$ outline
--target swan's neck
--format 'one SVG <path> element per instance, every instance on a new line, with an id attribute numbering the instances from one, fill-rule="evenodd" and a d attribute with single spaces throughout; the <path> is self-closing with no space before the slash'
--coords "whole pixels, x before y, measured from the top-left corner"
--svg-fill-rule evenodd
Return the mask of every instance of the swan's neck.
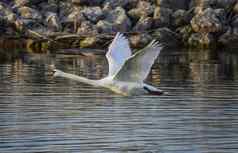
<path id="1" fill-rule="evenodd" d="M 92 80 L 82 77 L 76 75 L 63 72 L 61 72 L 58 76 L 66 78 L 80 82 L 87 84 L 89 84 L 95 86 L 99 86 L 98 82 L 96 81 L 98 80 Z"/>

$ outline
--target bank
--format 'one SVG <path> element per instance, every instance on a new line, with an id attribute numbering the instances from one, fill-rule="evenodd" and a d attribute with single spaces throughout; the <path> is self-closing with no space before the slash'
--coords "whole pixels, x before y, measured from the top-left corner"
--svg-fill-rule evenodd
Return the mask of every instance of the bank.
<path id="1" fill-rule="evenodd" d="M 59 50 L 71 48 L 92 48 L 105 49 L 117 31 L 123 32 L 129 39 L 130 43 L 133 48 L 141 48 L 151 41 L 152 39 L 156 39 L 169 46 L 185 47 L 190 48 L 206 48 L 234 47 L 238 46 L 238 2 L 235 0 L 176 0 L 87 0 L 47 0 L 14 0 L 10 1 L 4 1 L 0 2 L 0 46 L 6 47 L 6 42 L 12 41 L 15 42 L 20 41 L 20 47 L 26 48 L 27 50 L 39 52 L 56 52 Z M 8 47 L 12 47 L 10 44 Z"/>

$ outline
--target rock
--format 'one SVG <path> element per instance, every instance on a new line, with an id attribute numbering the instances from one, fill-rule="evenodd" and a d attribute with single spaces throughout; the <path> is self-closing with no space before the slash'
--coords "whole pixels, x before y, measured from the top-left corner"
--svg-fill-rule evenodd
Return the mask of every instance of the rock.
<path id="1" fill-rule="evenodd" d="M 10 1 L 8 0 L 1 0 L 1 2 L 6 4 L 8 5 L 13 2 Z"/>
<path id="2" fill-rule="evenodd" d="M 23 33 L 24 31 L 25 26 L 23 22 L 21 21 L 23 20 L 16 19 L 16 21 L 14 23 L 16 30 L 17 31 Z"/>
<path id="3" fill-rule="evenodd" d="M 127 12 L 129 17 L 131 18 L 134 23 L 138 21 L 139 20 L 141 16 L 140 15 L 140 10 L 136 8 L 132 9 Z"/>
<path id="4" fill-rule="evenodd" d="M 157 6 L 167 8 L 173 9 L 174 10 L 181 9 L 185 10 L 189 8 L 188 7 L 190 2 L 190 0 L 156 0 L 156 2 Z"/>
<path id="5" fill-rule="evenodd" d="M 89 3 L 89 1 L 87 0 L 72 0 L 72 3 L 75 5 L 88 5 Z"/>
<path id="6" fill-rule="evenodd" d="M 70 23 L 79 22 L 77 23 L 81 24 L 81 22 L 86 21 L 86 18 L 84 16 L 80 11 L 75 10 L 73 11 L 67 16 L 63 19 L 63 22 L 66 23 Z"/>
<path id="7" fill-rule="evenodd" d="M 95 35 L 99 32 L 97 32 L 97 27 L 88 21 L 84 21 L 84 23 L 83 21 L 77 31 L 77 34 L 84 35 Z"/>
<path id="8" fill-rule="evenodd" d="M 31 0 L 15 0 L 14 4 L 15 2 L 15 7 L 19 7 L 27 5 L 30 1 Z"/>
<path id="9" fill-rule="evenodd" d="M 103 6 L 103 10 L 105 13 L 109 13 L 108 12 L 113 10 L 115 8 L 111 8 L 113 7 L 109 4 L 111 3 L 105 3 Z"/>
<path id="10" fill-rule="evenodd" d="M 82 24 L 80 23 L 87 21 L 83 14 L 76 10 L 74 10 L 67 16 L 66 16 L 62 19 L 61 20 L 62 25 L 65 32 L 77 32 L 78 27 Z"/>
<path id="11" fill-rule="evenodd" d="M 215 5 L 216 8 L 222 8 L 227 9 L 231 8 L 235 5 L 236 1 L 237 0 L 216 0 Z"/>
<path id="12" fill-rule="evenodd" d="M 148 34 L 147 33 L 144 33 L 140 34 L 132 35 L 129 39 L 130 43 L 132 48 L 141 48 L 145 47 L 148 43 L 152 41 L 153 38 Z"/>
<path id="13" fill-rule="evenodd" d="M 234 4 L 233 12 L 237 14 L 238 14 L 238 2 L 236 2 L 235 6 Z"/>
<path id="14" fill-rule="evenodd" d="M 180 10 L 175 11 L 172 16 L 173 25 L 176 27 L 182 26 L 186 24 L 189 24 L 190 18 L 186 11 L 184 10 L 178 9 Z"/>
<path id="15" fill-rule="evenodd" d="M 217 17 L 221 23 L 225 24 L 227 21 L 226 22 L 227 17 L 226 19 L 227 11 L 226 13 L 225 9 L 214 9 L 214 11 Z"/>
<path id="16" fill-rule="evenodd" d="M 61 31 L 62 29 L 62 27 L 59 19 L 56 13 L 48 12 L 45 14 L 46 18 L 46 23 L 49 29 L 50 30 L 55 32 L 56 31 Z"/>
<path id="17" fill-rule="evenodd" d="M 24 19 L 28 19 L 41 20 L 42 19 L 42 15 L 36 10 L 25 6 L 24 7 L 20 7 L 18 10 L 19 13 L 21 17 L 26 18 Z"/>
<path id="18" fill-rule="evenodd" d="M 112 8 L 121 7 L 127 9 L 129 9 L 133 7 L 137 2 L 137 0 L 104 0 L 103 5 L 104 6 L 106 5 L 111 7 Z"/>
<path id="19" fill-rule="evenodd" d="M 176 30 L 179 35 L 180 35 L 184 44 L 187 44 L 187 42 L 189 38 L 193 32 L 193 30 L 191 26 L 192 25 L 185 25 L 187 26 L 180 27 L 177 29 Z"/>
<path id="20" fill-rule="evenodd" d="M 142 17 L 145 17 L 143 18 L 150 16 L 152 16 L 155 8 L 155 6 L 151 3 L 147 1 L 139 1 L 136 8 L 130 10 L 128 13 L 130 17 L 136 20 Z"/>
<path id="21" fill-rule="evenodd" d="M 1 16 L 0 17 L 0 36 L 5 35 L 6 31 L 7 33 L 7 28 L 9 27 L 9 23 Z"/>
<path id="22" fill-rule="evenodd" d="M 195 32 L 204 33 L 217 32 L 221 32 L 223 27 L 222 23 L 219 19 L 217 15 L 218 15 L 213 9 L 209 8 L 207 8 L 207 9 L 193 17 L 192 21 L 191 19 L 191 24 L 193 29 Z"/>
<path id="23" fill-rule="evenodd" d="M 238 47 L 238 43 L 237 45 L 238 39 L 238 29 L 237 27 L 235 28 L 230 28 L 221 36 L 220 37 L 218 41 L 220 43 L 225 46 L 234 47 Z"/>
<path id="24" fill-rule="evenodd" d="M 58 8 L 58 12 L 57 12 L 60 19 L 61 17 L 61 22 L 67 21 L 67 20 L 71 14 L 72 17 L 72 14 L 79 14 L 80 10 L 81 12 L 81 7 L 75 7 L 71 2 L 67 1 L 59 1 L 57 4 Z"/>
<path id="25" fill-rule="evenodd" d="M 10 14 L 4 17 L 8 20 L 6 21 L 9 21 L 10 23 L 14 23 L 17 19 L 17 15 L 13 13 Z"/>
<path id="26" fill-rule="evenodd" d="M 216 45 L 216 43 L 215 39 L 213 35 L 209 33 L 207 34 L 197 33 L 193 33 L 188 40 L 188 42 L 189 46 L 193 47 L 204 48 L 210 48 Z"/>
<path id="27" fill-rule="evenodd" d="M 136 24 L 133 29 L 135 31 L 146 31 L 151 29 L 153 25 L 153 18 L 149 17 L 141 17 L 140 19 Z"/>
<path id="28" fill-rule="evenodd" d="M 90 6 L 97 6 L 101 4 L 104 0 L 72 0 L 72 2 L 74 5 L 78 5 L 83 6 L 83 5 Z"/>
<path id="29" fill-rule="evenodd" d="M 38 5 L 40 7 L 40 11 L 42 12 L 43 15 L 45 12 L 49 12 L 58 13 L 59 9 L 59 4 L 55 3 L 51 2 L 53 3 L 47 2 L 43 2 Z"/>
<path id="30" fill-rule="evenodd" d="M 176 33 L 172 31 L 168 28 L 164 27 L 165 28 L 159 28 L 155 30 L 152 34 L 152 37 L 158 40 L 163 43 L 164 43 L 168 46 L 174 46 L 181 45 L 181 37 Z"/>
<path id="31" fill-rule="evenodd" d="M 47 27 L 42 24 L 36 22 L 32 20 L 31 24 L 29 24 L 25 25 L 26 28 L 38 33 L 45 34 L 49 33 L 50 32 L 52 31 L 49 31 Z"/>
<path id="32" fill-rule="evenodd" d="M 0 16 L 4 19 L 12 23 L 15 22 L 16 18 L 15 12 L 14 14 L 13 12 L 9 6 L 5 4 L 0 2 Z"/>
<path id="33" fill-rule="evenodd" d="M 155 21 L 154 26 L 155 28 L 165 26 L 166 24 L 166 26 L 170 25 L 171 22 L 172 10 L 168 8 L 160 7 L 156 7 L 155 12 L 154 10 L 154 15 L 153 17 Z"/>
<path id="34" fill-rule="evenodd" d="M 41 4 L 39 3 L 46 1 L 44 0 L 16 0 L 14 1 L 15 5 L 14 8 L 18 7 L 27 6 L 36 5 Z"/>
<path id="35" fill-rule="evenodd" d="M 190 8 L 194 7 L 198 7 L 204 9 L 211 7 L 216 5 L 216 1 L 218 0 L 191 0 L 190 4 Z"/>
<path id="36" fill-rule="evenodd" d="M 235 15 L 232 19 L 231 26 L 234 27 L 238 27 L 238 15 Z"/>
<path id="37" fill-rule="evenodd" d="M 113 33 L 117 31 L 113 24 L 110 22 L 104 20 L 100 20 L 97 24 L 97 26 L 96 24 L 99 33 Z"/>
<path id="38" fill-rule="evenodd" d="M 104 15 L 102 9 L 99 7 L 87 7 L 80 12 L 83 13 L 84 17 L 86 17 L 87 19 L 88 20 L 94 23 L 96 23 L 101 19 L 102 19 Z"/>
<path id="39" fill-rule="evenodd" d="M 88 37 L 80 41 L 80 48 L 91 48 L 96 46 L 97 44 L 98 39 L 95 37 Z"/>
<path id="40" fill-rule="evenodd" d="M 131 22 L 127 15 L 126 16 L 126 11 L 122 8 L 120 7 L 115 8 L 113 11 L 107 13 L 105 17 L 105 21 L 107 21 L 107 22 L 112 24 L 115 28 L 118 31 L 125 32 L 129 30 L 130 30 L 131 26 Z"/>

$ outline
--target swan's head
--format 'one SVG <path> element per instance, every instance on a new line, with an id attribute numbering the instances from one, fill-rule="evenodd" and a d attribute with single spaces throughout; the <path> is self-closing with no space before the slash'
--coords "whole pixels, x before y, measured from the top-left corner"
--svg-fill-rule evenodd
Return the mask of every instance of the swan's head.
<path id="1" fill-rule="evenodd" d="M 56 77 L 64 75 L 63 74 L 63 72 L 59 70 L 55 69 L 51 72 L 53 72 L 53 76 Z"/>

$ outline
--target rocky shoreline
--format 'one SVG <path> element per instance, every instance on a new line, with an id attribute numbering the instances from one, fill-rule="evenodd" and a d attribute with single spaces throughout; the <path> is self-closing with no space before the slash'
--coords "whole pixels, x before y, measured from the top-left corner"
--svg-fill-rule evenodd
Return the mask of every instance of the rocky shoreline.
<path id="1" fill-rule="evenodd" d="M 145 45 L 153 39 L 157 39 L 164 43 L 176 46 L 184 46 L 194 48 L 215 48 L 219 46 L 227 47 L 234 46 L 238 46 L 238 0 L 9 0 L 2 0 L 0 3 L 0 34 L 2 40 L 6 37 L 23 38 L 30 38 L 37 41 L 48 43 L 48 48 L 104 48 L 110 41 L 115 33 L 118 31 L 125 33 L 129 38 L 132 47 L 139 48 Z"/>

